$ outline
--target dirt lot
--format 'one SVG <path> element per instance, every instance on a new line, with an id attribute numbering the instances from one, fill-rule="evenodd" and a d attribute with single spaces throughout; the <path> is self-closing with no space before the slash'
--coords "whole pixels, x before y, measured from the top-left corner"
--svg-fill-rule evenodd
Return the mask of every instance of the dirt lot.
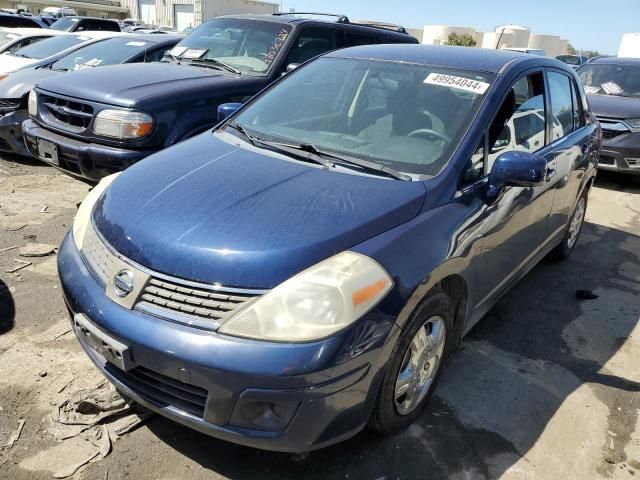
<path id="1" fill-rule="evenodd" d="M 353 479 L 551 479 L 640 478 L 640 190 L 621 177 L 600 175 L 590 199 L 588 219 L 573 259 L 561 264 L 544 261 L 508 294 L 462 343 L 461 350 L 452 357 L 433 403 L 416 425 L 392 438 L 381 438 L 367 431 L 342 444 L 303 456 L 262 452 L 221 442 L 155 417 L 113 444 L 111 454 L 84 467 L 71 478 L 80 479 L 330 478 Z M 32 161 L 0 159 L 0 479 L 46 479 L 73 461 L 73 452 L 62 450 L 47 429 L 50 413 L 73 392 L 99 384 L 101 379 L 69 331 L 55 269 L 55 255 L 32 258 L 21 257 L 19 248 L 32 243 L 58 245 L 88 187 Z M 579 301 L 575 298 L 576 289 L 592 289 L 599 298 Z M 12 447 L 4 447 L 22 420 L 25 425 Z M 31 261 L 32 265 L 7 274 L 23 264 L 14 260 Z"/>

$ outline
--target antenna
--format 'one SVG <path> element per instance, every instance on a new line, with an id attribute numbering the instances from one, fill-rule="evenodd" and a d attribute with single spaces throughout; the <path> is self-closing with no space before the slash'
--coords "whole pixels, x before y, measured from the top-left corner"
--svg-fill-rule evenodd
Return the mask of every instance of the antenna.
<path id="1" fill-rule="evenodd" d="M 503 27 L 499 37 L 498 38 L 495 49 L 497 49 L 499 48 L 500 42 L 506 28 L 507 27 Z"/>

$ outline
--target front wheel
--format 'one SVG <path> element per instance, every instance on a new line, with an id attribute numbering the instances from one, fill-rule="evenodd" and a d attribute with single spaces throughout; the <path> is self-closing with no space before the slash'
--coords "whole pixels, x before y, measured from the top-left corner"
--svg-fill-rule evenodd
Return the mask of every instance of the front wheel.
<path id="1" fill-rule="evenodd" d="M 403 330 L 387 364 L 369 422 L 370 428 L 384 434 L 391 434 L 408 426 L 418 417 L 432 395 L 441 372 L 444 359 L 449 352 L 454 339 L 451 302 L 448 296 L 443 292 L 434 292 L 425 298 Z"/>
<path id="2" fill-rule="evenodd" d="M 578 241 L 586 213 L 588 198 L 588 190 L 585 189 L 578 201 L 566 229 L 565 234 L 561 242 L 553 251 L 553 256 L 559 260 L 565 260 L 571 255 Z"/>

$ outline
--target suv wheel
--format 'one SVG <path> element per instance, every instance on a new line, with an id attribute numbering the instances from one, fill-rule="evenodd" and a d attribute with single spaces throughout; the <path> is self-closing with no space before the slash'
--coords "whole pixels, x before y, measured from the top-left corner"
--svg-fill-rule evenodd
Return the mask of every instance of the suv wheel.
<path id="1" fill-rule="evenodd" d="M 408 426 L 418 417 L 432 395 L 442 370 L 443 361 L 452 348 L 454 342 L 452 309 L 449 297 L 444 292 L 438 291 L 427 296 L 408 322 L 400 336 L 389 360 L 382 380 L 369 422 L 369 427 L 380 433 L 391 434 Z"/>

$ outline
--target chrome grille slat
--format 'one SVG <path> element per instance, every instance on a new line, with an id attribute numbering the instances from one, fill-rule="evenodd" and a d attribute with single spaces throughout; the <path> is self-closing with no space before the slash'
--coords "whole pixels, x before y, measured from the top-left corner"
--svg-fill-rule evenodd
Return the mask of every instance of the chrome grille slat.
<path id="1" fill-rule="evenodd" d="M 83 242 L 82 255 L 92 272 L 103 286 L 107 284 L 109 276 L 114 267 L 114 258 L 96 234 L 93 228 L 87 228 Z"/>
<path id="2" fill-rule="evenodd" d="M 76 101 L 68 100 L 64 98 L 42 94 L 42 104 L 50 116 L 54 118 L 57 122 L 64 124 L 64 126 L 73 130 L 83 130 L 88 128 L 93 118 L 94 111 L 92 106 L 88 104 Z"/>

